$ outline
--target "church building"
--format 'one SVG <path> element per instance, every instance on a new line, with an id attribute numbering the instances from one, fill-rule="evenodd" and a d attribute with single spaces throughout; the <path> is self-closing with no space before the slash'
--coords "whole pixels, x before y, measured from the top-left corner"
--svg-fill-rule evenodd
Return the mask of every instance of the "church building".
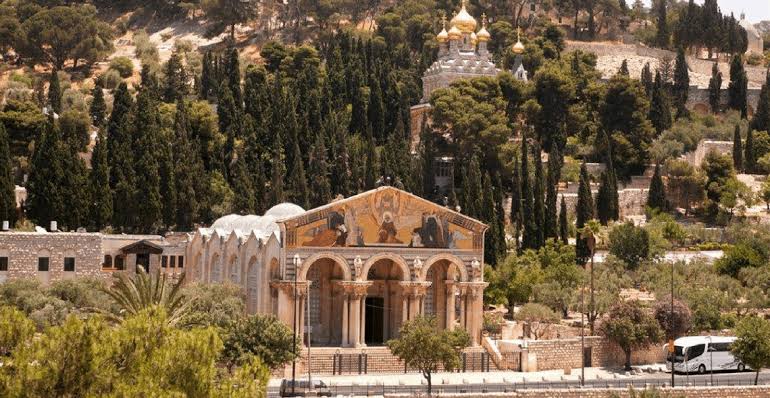
<path id="1" fill-rule="evenodd" d="M 295 316 L 302 341 L 316 346 L 357 347 L 380 345 L 397 335 L 402 323 L 421 315 L 435 316 L 438 328 L 464 328 L 470 333 L 474 346 L 480 342 L 483 319 L 483 291 L 487 284 L 483 279 L 483 244 L 486 224 L 391 186 L 385 186 L 306 211 L 293 204 L 279 204 L 260 216 L 226 216 L 216 221 L 211 228 L 202 228 L 195 232 L 187 247 L 188 269 L 192 280 L 210 284 L 227 280 L 245 287 L 249 313 L 274 314 L 289 326 L 293 325 Z"/>

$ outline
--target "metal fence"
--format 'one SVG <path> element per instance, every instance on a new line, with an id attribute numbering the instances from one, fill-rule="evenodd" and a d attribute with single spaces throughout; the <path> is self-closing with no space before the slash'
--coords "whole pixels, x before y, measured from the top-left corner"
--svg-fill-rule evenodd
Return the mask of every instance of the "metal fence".
<path id="1" fill-rule="evenodd" d="M 314 371 L 318 374 L 328 374 L 328 369 L 331 369 L 333 375 L 368 374 L 370 370 L 374 373 L 402 373 L 419 372 L 416 368 L 409 367 L 401 360 L 389 353 L 365 353 L 351 354 L 335 353 L 332 357 L 314 359 Z M 493 362 L 489 354 L 485 352 L 470 352 L 461 354 L 461 362 L 457 372 L 489 372 L 498 369 Z M 332 363 L 330 367 L 327 362 L 330 358 Z M 372 369 L 368 368 L 371 363 L 375 367 Z"/>
<path id="2" fill-rule="evenodd" d="M 557 389 L 580 388 L 580 380 L 539 382 L 491 383 L 477 384 L 459 384 L 449 385 L 441 384 L 442 377 L 433 376 L 433 394 L 450 393 L 510 393 L 518 390 L 535 389 Z M 428 390 L 426 385 L 417 386 L 385 385 L 342 386 L 330 386 L 329 389 L 333 396 L 341 395 L 346 396 L 381 396 L 387 394 L 423 394 Z M 677 376 L 676 386 L 749 386 L 754 384 L 754 374 L 743 374 L 724 374 L 714 375 L 713 382 L 709 376 Z M 587 380 L 584 388 L 611 388 L 645 390 L 643 389 L 666 387 L 670 385 L 670 380 L 666 375 L 656 378 L 598 380 Z M 758 385 L 770 385 L 770 374 L 761 374 Z M 269 389 L 269 397 L 277 396 L 277 389 Z"/>

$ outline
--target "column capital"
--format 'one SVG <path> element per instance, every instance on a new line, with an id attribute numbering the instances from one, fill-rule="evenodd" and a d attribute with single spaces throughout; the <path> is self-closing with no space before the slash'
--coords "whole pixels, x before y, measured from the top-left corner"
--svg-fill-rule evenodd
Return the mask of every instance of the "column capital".
<path id="1" fill-rule="evenodd" d="M 342 287 L 343 293 L 347 295 L 353 299 L 360 299 L 367 295 L 367 291 L 370 286 L 374 283 L 370 281 L 338 281 L 337 283 Z"/>
<path id="2" fill-rule="evenodd" d="M 403 281 L 398 283 L 402 288 L 406 294 L 412 297 L 425 297 L 427 290 L 432 284 L 431 282 L 411 281 Z"/>
<path id="3" fill-rule="evenodd" d="M 490 284 L 487 282 L 458 282 L 457 284 L 460 291 L 461 295 L 468 295 L 474 298 L 483 294 L 483 290 Z"/>
<path id="4" fill-rule="evenodd" d="M 290 280 L 279 280 L 277 281 L 271 281 L 270 286 L 281 290 L 290 297 L 294 298 L 295 286 L 295 282 Z M 311 281 L 296 281 L 296 294 L 297 298 L 302 298 L 307 295 L 307 291 L 311 284 Z"/>

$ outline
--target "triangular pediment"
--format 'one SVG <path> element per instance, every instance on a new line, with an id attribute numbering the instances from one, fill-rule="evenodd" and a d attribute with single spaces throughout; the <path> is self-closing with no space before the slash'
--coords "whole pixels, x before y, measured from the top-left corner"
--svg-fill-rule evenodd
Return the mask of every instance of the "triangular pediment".
<path id="1" fill-rule="evenodd" d="M 302 214 L 278 221 L 284 228 L 287 247 L 397 247 L 420 248 L 442 248 L 462 250 L 472 250 L 482 248 L 483 234 L 487 226 L 479 221 L 394 187 L 384 186 L 310 210 Z"/>

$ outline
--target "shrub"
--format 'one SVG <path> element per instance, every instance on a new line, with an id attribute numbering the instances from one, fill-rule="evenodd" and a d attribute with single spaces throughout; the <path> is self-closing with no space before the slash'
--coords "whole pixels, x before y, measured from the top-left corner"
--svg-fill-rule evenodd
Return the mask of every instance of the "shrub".
<path id="1" fill-rule="evenodd" d="M 25 87 L 31 89 L 33 86 L 34 82 L 32 77 L 26 74 L 17 72 L 13 72 L 9 77 L 9 81 L 19 83 Z"/>
<path id="2" fill-rule="evenodd" d="M 103 83 L 104 87 L 111 90 L 116 88 L 123 80 L 118 71 L 110 69 L 103 74 L 99 76 Z"/>
<path id="3" fill-rule="evenodd" d="M 764 61 L 764 57 L 761 55 L 754 53 L 750 53 L 747 58 L 746 56 L 746 61 L 748 65 L 754 66 L 758 66 L 762 65 Z"/>
<path id="4" fill-rule="evenodd" d="M 558 314 L 546 305 L 535 303 L 529 303 L 522 306 L 515 315 L 514 319 L 528 324 L 535 340 L 542 338 L 552 325 L 558 323 L 560 318 Z"/>
<path id="5" fill-rule="evenodd" d="M 84 94 L 79 91 L 71 89 L 66 89 L 62 95 L 62 111 L 70 111 L 87 112 L 87 106 Z"/>
<path id="6" fill-rule="evenodd" d="M 126 78 L 130 77 L 133 73 L 134 66 L 132 61 L 127 57 L 115 57 L 110 63 L 109 69 L 118 71 L 121 77 Z"/>
<path id="7" fill-rule="evenodd" d="M 650 241 L 649 232 L 642 228 L 636 226 L 631 223 L 627 223 L 616 226 L 612 229 L 609 235 L 609 252 L 626 263 L 627 267 L 633 270 L 637 268 L 641 262 L 649 259 L 650 253 Z"/>
<path id="8" fill-rule="evenodd" d="M 269 369 L 276 369 L 290 362 L 294 357 L 294 353 L 299 351 L 299 345 L 292 348 L 293 337 L 291 329 L 272 315 L 254 315 L 246 318 L 242 318 L 228 324 L 224 329 L 224 348 L 222 356 L 227 366 L 241 365 L 253 355 L 257 356 Z"/>
<path id="9" fill-rule="evenodd" d="M 133 39 L 135 47 L 135 54 L 142 64 L 159 64 L 159 56 L 157 47 L 151 42 L 148 34 L 143 30 L 139 30 L 134 35 Z"/>

